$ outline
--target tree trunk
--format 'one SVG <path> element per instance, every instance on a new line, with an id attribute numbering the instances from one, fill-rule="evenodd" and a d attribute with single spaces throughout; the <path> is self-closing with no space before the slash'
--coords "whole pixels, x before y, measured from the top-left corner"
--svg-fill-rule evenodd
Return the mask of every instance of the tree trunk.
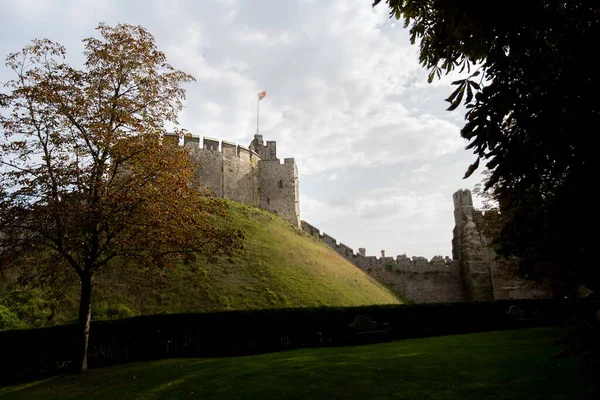
<path id="1" fill-rule="evenodd" d="M 93 291 L 93 278 L 92 274 L 88 272 L 84 272 L 81 276 L 81 291 L 78 321 L 77 336 L 77 352 L 74 366 L 76 372 L 83 373 L 87 371 L 87 363 L 89 336 L 91 320 L 91 302 Z"/>

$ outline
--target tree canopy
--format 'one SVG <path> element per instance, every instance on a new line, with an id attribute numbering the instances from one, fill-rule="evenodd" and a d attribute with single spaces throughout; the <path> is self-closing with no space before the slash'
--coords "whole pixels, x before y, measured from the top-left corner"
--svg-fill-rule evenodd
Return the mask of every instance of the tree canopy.
<path id="1" fill-rule="evenodd" d="M 490 171 L 485 187 L 499 203 L 505 222 L 496 239 L 496 248 L 501 255 L 519 257 L 529 274 L 549 276 L 565 285 L 557 291 L 570 296 L 580 283 L 597 292 L 600 288 L 600 273 L 592 264 L 593 235 L 589 233 L 587 213 L 593 213 L 593 207 L 583 211 L 587 189 L 593 184 L 598 163 L 593 144 L 593 132 L 600 123 L 599 75 L 593 65 L 593 53 L 600 35 L 600 4 L 593 0 L 560 1 L 556 0 L 506 1 L 483 2 L 472 0 L 387 0 L 391 17 L 403 20 L 410 33 L 411 43 L 420 45 L 420 63 L 430 71 L 429 81 L 453 71 L 465 74 L 465 78 L 452 82 L 456 87 L 447 100 L 452 111 L 462 104 L 466 106 L 466 122 L 460 132 L 477 158 L 467 171 L 467 177 L 478 167 L 481 159 Z"/>
<path id="2" fill-rule="evenodd" d="M 184 84 L 193 81 L 193 77 L 172 67 L 155 45 L 153 36 L 142 27 L 124 24 L 113 27 L 101 24 L 97 28 L 102 38 L 84 38 L 84 69 L 77 69 L 67 64 L 65 47 L 46 39 L 33 41 L 19 52 L 8 55 L 6 65 L 15 72 L 15 78 L 5 83 L 0 104 L 0 267 L 29 266 L 58 285 L 61 279 L 78 279 L 82 285 L 79 318 L 80 330 L 78 368 L 85 372 L 94 278 L 109 263 L 117 258 L 137 272 L 163 268 L 176 260 L 190 261 L 202 253 L 213 257 L 230 254 L 241 247 L 242 233 L 213 223 L 213 216 L 225 216 L 223 203 L 193 182 L 194 165 L 187 152 L 174 140 L 168 140 L 167 122 L 177 127 L 177 114 L 182 109 L 185 96 Z"/>

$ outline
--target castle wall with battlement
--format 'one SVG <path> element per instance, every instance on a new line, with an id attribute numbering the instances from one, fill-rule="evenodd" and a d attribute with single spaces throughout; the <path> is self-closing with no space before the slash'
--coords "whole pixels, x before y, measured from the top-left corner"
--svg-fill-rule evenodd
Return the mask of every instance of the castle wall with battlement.
<path id="1" fill-rule="evenodd" d="M 395 257 L 383 257 L 367 256 L 365 248 L 360 248 L 358 253 L 316 227 L 304 221 L 301 224 L 303 231 L 326 244 L 355 265 L 380 282 L 402 295 L 408 300 L 418 302 L 485 301 L 508 299 L 548 298 L 552 296 L 551 282 L 534 282 L 520 275 L 517 261 L 498 258 L 476 225 L 474 217 L 478 212 L 474 207 L 470 190 L 460 190 L 453 194 L 455 224 L 452 241 L 452 258 L 437 256 L 429 260 L 424 257 L 409 257 L 402 255 Z"/>
<path id="2" fill-rule="evenodd" d="M 184 138 L 184 146 L 190 150 L 190 155 L 198 164 L 195 174 L 198 181 L 214 192 L 216 196 L 247 204 L 259 206 L 259 178 L 258 163 L 260 159 L 257 154 L 245 147 L 226 141 L 220 141 L 214 138 L 204 137 L 201 148 L 199 138 Z"/>
<path id="3" fill-rule="evenodd" d="M 460 301 L 464 299 L 463 283 L 459 263 L 447 257 L 436 256 L 429 260 L 424 257 L 409 257 L 405 255 L 399 255 L 395 257 L 387 257 L 363 256 L 365 249 L 362 249 L 357 253 L 351 248 L 307 222 L 302 220 L 301 225 L 303 231 L 314 238 L 323 242 L 349 261 L 378 281 L 410 301 L 417 302 L 445 302 Z"/>

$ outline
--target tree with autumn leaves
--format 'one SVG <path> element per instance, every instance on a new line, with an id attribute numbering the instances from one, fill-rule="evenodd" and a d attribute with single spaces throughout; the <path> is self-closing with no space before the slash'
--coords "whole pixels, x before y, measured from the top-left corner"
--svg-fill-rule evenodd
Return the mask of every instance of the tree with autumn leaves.
<path id="1" fill-rule="evenodd" d="M 190 262 L 203 253 L 210 258 L 229 255 L 241 248 L 243 234 L 214 223 L 214 218 L 226 217 L 224 204 L 194 182 L 194 165 L 187 152 L 174 141 L 166 140 L 167 122 L 177 127 L 177 116 L 185 96 L 183 85 L 194 80 L 192 76 L 173 68 L 155 44 L 153 36 L 142 27 L 124 24 L 113 27 L 101 24 L 97 28 L 102 38 L 84 38 L 85 68 L 77 69 L 67 64 L 65 47 L 48 40 L 35 40 L 19 52 L 8 55 L 6 64 L 15 74 L 15 78 L 5 83 L 0 99 L 0 269 L 34 265 L 38 275 L 59 284 L 61 280 L 78 279 L 81 285 L 76 366 L 81 373 L 87 370 L 87 352 L 95 278 L 109 263 L 117 261 L 135 271 L 159 270 L 175 262 Z"/>

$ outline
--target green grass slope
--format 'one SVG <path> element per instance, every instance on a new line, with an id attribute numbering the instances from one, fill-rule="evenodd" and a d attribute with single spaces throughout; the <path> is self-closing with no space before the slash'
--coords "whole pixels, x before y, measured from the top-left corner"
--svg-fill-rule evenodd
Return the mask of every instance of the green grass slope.
<path id="1" fill-rule="evenodd" d="M 0 389 L 0 398 L 9 399 L 287 399 L 553 399 L 587 399 L 588 386 L 584 377 L 576 372 L 580 363 L 575 359 L 552 359 L 559 350 L 552 345 L 553 340 L 565 336 L 566 330 L 552 328 L 492 332 L 408 340 L 366 346 L 305 349 L 252 356 L 214 359 L 174 359 L 122 365 L 93 370 L 82 376 L 65 375 L 45 380 Z"/>
<path id="2" fill-rule="evenodd" d="M 394 295 L 325 245 L 315 240 L 299 230 L 294 229 L 286 222 L 272 214 L 238 203 L 228 202 L 233 226 L 243 231 L 246 236 L 244 253 L 233 263 L 222 261 L 213 264 L 199 263 L 191 268 L 177 268 L 170 271 L 165 289 L 150 294 L 153 299 L 141 307 L 144 313 L 171 311 L 205 311 L 212 310 L 325 306 L 353 306 L 373 304 L 398 304 L 398 300 Z"/>
<path id="3" fill-rule="evenodd" d="M 246 237 L 244 252 L 232 263 L 221 260 L 213 265 L 201 260 L 190 266 L 179 265 L 166 271 L 163 284 L 155 286 L 145 276 L 121 270 L 117 263 L 97 279 L 93 312 L 95 319 L 116 318 L 144 314 L 193 312 L 224 310 L 296 307 L 333 306 L 354 306 L 378 304 L 397 304 L 401 302 L 395 295 L 323 244 L 274 215 L 253 207 L 232 202 L 227 202 L 233 226 L 243 231 Z M 75 319 L 78 299 L 77 286 L 73 286 L 50 324 L 70 322 Z M 10 289 L 6 284 L 2 290 L 6 293 Z"/>

